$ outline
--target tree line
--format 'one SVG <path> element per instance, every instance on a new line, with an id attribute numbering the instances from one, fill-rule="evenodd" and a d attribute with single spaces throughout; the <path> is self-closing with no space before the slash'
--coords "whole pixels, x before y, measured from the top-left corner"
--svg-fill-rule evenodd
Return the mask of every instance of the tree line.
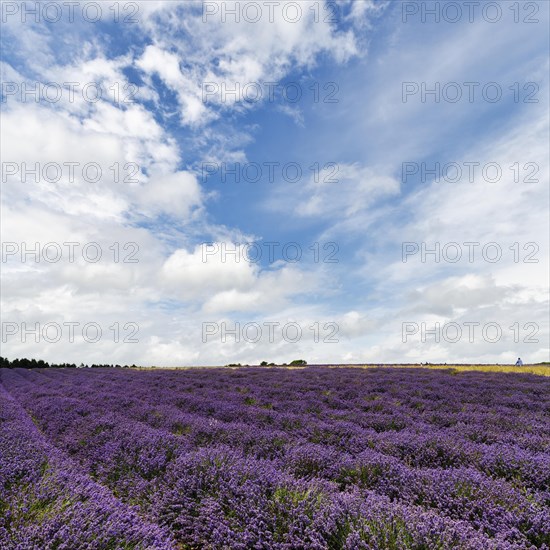
<path id="1" fill-rule="evenodd" d="M 43 360 L 29 359 L 25 358 L 10 360 L 0 356 L 0 368 L 26 368 L 24 369 L 45 368 L 138 368 L 135 364 L 131 365 L 107 364 L 94 364 L 90 365 L 82 363 L 79 365 L 72 363 L 49 363 Z M 301 359 L 290 362 L 289 366 L 303 366 L 308 365 L 306 361 Z M 259 366 L 276 366 L 276 363 L 269 363 L 266 361 L 262 361 Z M 229 367 L 233 367 L 250 366 L 248 365 L 242 365 L 239 363 L 235 364 L 233 363 L 225 366 Z M 282 366 L 287 366 L 287 364 L 283 362 Z"/>
<path id="2" fill-rule="evenodd" d="M 73 363 L 49 363 L 43 360 L 29 359 L 25 358 L 10 360 L 0 356 L 0 368 L 23 368 L 27 369 L 40 368 L 130 368 L 130 365 L 108 364 L 94 364 L 90 365 L 81 363 L 79 366 Z M 131 366 L 135 368 L 136 364 Z"/>

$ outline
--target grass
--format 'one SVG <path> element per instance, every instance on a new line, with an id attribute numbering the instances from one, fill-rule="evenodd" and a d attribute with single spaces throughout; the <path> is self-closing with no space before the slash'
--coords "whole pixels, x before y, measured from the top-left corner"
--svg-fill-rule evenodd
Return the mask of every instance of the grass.
<path id="1" fill-rule="evenodd" d="M 339 364 L 309 365 L 328 368 L 403 368 L 450 370 L 450 374 L 458 374 L 462 372 L 472 371 L 510 373 L 522 373 L 533 374 L 543 376 L 550 376 L 550 363 L 539 363 L 541 364 L 527 365 L 519 367 L 512 365 L 502 365 L 484 364 L 480 365 L 468 364 L 431 364 L 427 365 L 413 364 Z M 216 368 L 232 369 L 236 370 L 247 367 L 243 365 L 243 367 L 222 367 L 218 366 L 206 367 L 191 367 L 187 366 L 183 367 L 136 367 L 136 370 L 153 370 L 157 369 L 170 370 L 184 370 Z M 293 366 L 278 365 L 274 366 L 263 366 L 258 368 L 262 369 L 283 368 L 293 370 L 298 370 L 307 369 L 309 366 Z"/>
<path id="2" fill-rule="evenodd" d="M 393 368 L 428 369 L 449 370 L 451 374 L 457 374 L 461 372 L 475 371 L 484 372 L 519 373 L 533 374 L 543 376 L 550 376 L 550 363 L 520 366 L 510 365 L 490 365 L 486 364 L 480 365 L 460 364 L 456 365 L 450 364 L 431 364 L 427 365 L 409 364 L 398 364 L 392 365 L 388 364 L 340 365 L 323 365 L 329 368 L 349 367 L 354 368 Z"/>

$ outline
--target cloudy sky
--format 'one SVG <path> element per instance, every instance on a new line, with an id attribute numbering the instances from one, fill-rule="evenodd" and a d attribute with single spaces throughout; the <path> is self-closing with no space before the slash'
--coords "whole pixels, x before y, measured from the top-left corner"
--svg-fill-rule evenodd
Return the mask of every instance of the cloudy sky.
<path id="1" fill-rule="evenodd" d="M 2 355 L 59 361 L 156 365 L 210 365 L 305 359 L 310 363 L 428 362 L 536 362 L 549 360 L 549 219 L 548 2 L 426 2 L 351 0 L 287 2 L 146 1 L 110 2 L 2 2 L 2 140 Z"/>

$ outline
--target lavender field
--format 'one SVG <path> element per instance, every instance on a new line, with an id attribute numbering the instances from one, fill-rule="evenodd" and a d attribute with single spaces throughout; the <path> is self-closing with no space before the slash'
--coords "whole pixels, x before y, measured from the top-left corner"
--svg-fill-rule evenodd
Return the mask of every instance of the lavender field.
<path id="1" fill-rule="evenodd" d="M 550 378 L 532 375 L 412 369 L 309 368 L 302 369 L 260 368 L 164 370 L 94 369 L 0 369 L 0 549 L 361 549 L 503 549 L 550 548 Z"/>

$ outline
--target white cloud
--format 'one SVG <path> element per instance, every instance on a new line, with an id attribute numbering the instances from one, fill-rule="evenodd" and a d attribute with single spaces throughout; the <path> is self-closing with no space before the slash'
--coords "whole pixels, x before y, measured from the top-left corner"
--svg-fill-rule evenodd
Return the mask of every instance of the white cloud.
<path id="1" fill-rule="evenodd" d="M 385 174 L 383 169 L 359 165 L 333 162 L 322 164 L 318 163 L 318 167 L 305 185 L 300 182 L 294 184 L 278 182 L 278 187 L 269 199 L 266 206 L 270 209 L 288 211 L 287 198 L 290 194 L 293 198 L 292 210 L 295 215 L 314 218 L 325 217 L 329 220 L 361 220 L 367 210 L 375 205 L 378 200 L 399 194 L 400 184 L 398 180 L 391 176 Z"/>
<path id="2" fill-rule="evenodd" d="M 164 50 L 154 45 L 148 45 L 141 58 L 137 60 L 136 65 L 138 67 L 149 75 L 157 74 L 169 88 L 177 93 L 181 107 L 181 120 L 183 124 L 203 124 L 212 119 L 213 115 L 209 113 L 202 101 L 200 82 L 195 82 L 187 75 L 183 74 L 180 68 L 180 58 L 175 54 Z"/>
<path id="3" fill-rule="evenodd" d="M 184 171 L 168 175 L 153 178 L 144 186 L 136 190 L 135 201 L 144 212 L 151 217 L 161 214 L 176 216 L 183 222 L 190 220 L 193 209 L 202 206 L 202 195 L 200 186 L 195 175 Z"/>
<path id="4" fill-rule="evenodd" d="M 258 22 L 249 22 L 252 16 L 244 15 L 238 22 L 228 12 L 244 9 L 241 2 L 209 2 L 205 11 L 192 3 L 169 3 L 151 10 L 146 7 L 141 24 L 151 34 L 153 43 L 148 45 L 136 64 L 149 77 L 156 73 L 167 86 L 177 93 L 181 109 L 181 119 L 184 124 L 195 125 L 205 124 L 218 116 L 213 110 L 214 106 L 225 108 L 246 108 L 247 103 L 242 103 L 244 87 L 251 83 L 263 85 L 268 82 L 278 82 L 293 70 L 314 67 L 319 54 L 329 54 L 339 64 L 360 53 L 353 31 L 340 31 L 323 16 L 315 20 L 314 10 L 300 3 L 297 8 L 301 14 L 296 20 L 291 8 L 296 10 L 296 3 L 284 1 L 275 6 L 270 18 L 268 6 L 258 2 L 260 16 Z M 206 83 L 221 93 L 208 96 L 209 102 L 203 101 L 203 89 Z M 221 94 L 222 87 L 237 93 Z M 177 12 L 181 17 L 173 17 Z M 185 29 L 185 39 L 181 36 Z"/>

